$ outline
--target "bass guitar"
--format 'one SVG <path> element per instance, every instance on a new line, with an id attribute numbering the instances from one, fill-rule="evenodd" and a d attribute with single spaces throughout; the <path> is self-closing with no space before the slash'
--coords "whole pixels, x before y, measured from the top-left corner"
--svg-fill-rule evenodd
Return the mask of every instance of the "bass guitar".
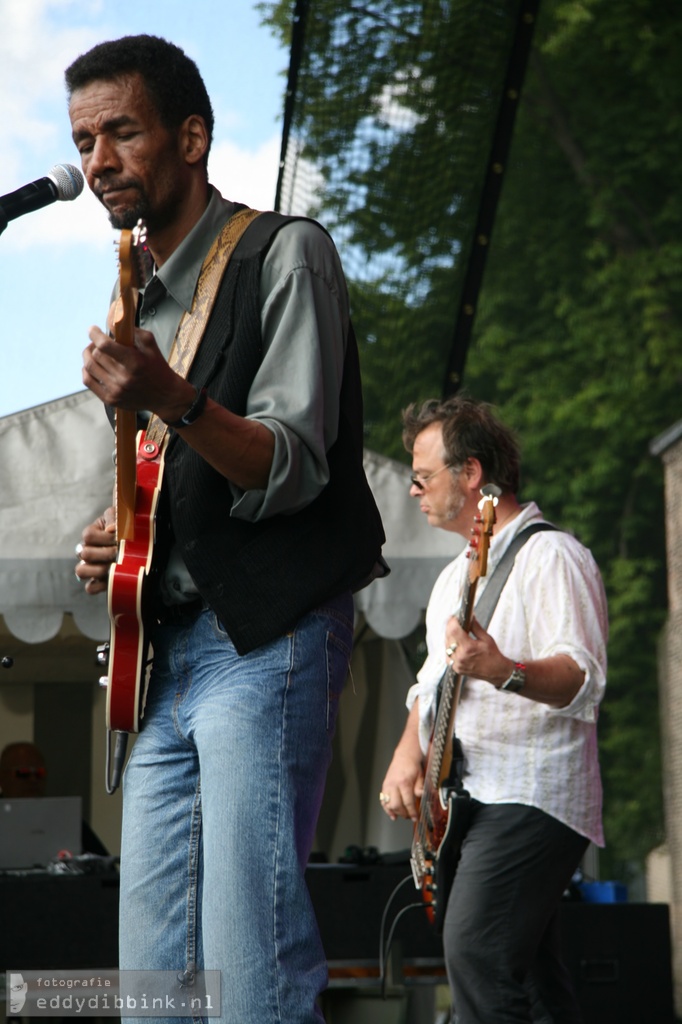
<path id="1" fill-rule="evenodd" d="M 442 680 L 439 700 L 425 768 L 424 790 L 419 802 L 418 820 L 415 824 L 411 853 L 411 865 L 415 886 L 421 890 L 427 914 L 437 931 L 441 932 L 449 894 L 457 865 L 463 835 L 467 825 L 470 797 L 463 784 L 464 756 L 460 742 L 455 734 L 455 717 L 462 684 L 462 678 L 449 665 Z M 458 620 L 463 629 L 468 632 L 471 624 L 478 580 L 486 575 L 488 551 L 495 521 L 495 511 L 500 491 L 495 485 L 485 485 L 482 491 L 468 552 L 469 564 Z"/>
<path id="2" fill-rule="evenodd" d="M 143 713 L 151 661 L 147 624 L 150 620 L 149 609 L 155 538 L 155 523 L 163 474 L 163 450 L 137 430 L 137 417 L 134 411 L 115 409 L 115 501 L 117 560 L 110 570 L 108 589 L 108 606 L 110 622 L 110 639 L 108 647 L 108 675 L 100 681 L 107 688 L 106 722 L 108 730 L 121 733 L 138 732 Z M 133 345 L 138 290 L 146 284 L 151 264 L 146 242 L 146 231 L 142 221 L 134 229 L 122 231 L 119 243 L 119 297 L 114 307 L 112 332 L 116 341 L 124 345 Z"/>

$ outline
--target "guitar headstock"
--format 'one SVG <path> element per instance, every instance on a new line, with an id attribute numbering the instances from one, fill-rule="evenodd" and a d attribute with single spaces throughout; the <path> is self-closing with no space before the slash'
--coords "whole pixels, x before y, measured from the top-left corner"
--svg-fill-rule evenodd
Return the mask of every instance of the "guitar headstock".
<path id="1" fill-rule="evenodd" d="M 478 504 L 479 513 L 475 516 L 469 555 L 470 560 L 469 577 L 471 582 L 487 574 L 487 560 L 490 543 L 496 519 L 495 510 L 502 492 L 497 485 L 488 484 L 481 488 L 481 498 Z"/>
<path id="2" fill-rule="evenodd" d="M 112 308 L 110 316 L 114 336 L 119 343 L 133 345 L 135 319 L 137 303 L 137 292 L 147 284 L 152 275 L 153 260 L 147 245 L 146 225 L 140 220 L 133 229 L 124 229 L 116 245 L 119 265 L 119 295 Z"/>
<path id="3" fill-rule="evenodd" d="M 116 244 L 119 264 L 119 281 L 121 294 L 130 289 L 139 289 L 145 287 L 152 275 L 153 260 L 147 245 L 147 230 L 144 221 L 139 220 L 133 229 L 123 229 L 119 239 Z"/>

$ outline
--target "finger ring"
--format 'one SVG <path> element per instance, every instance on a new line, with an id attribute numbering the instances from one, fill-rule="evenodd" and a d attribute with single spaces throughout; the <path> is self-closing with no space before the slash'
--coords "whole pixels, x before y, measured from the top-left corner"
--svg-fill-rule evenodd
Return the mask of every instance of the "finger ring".
<path id="1" fill-rule="evenodd" d="M 75 555 L 80 556 L 83 550 L 83 545 L 82 543 L 78 543 L 75 547 Z"/>
<path id="2" fill-rule="evenodd" d="M 384 792 L 380 792 L 379 796 L 380 802 L 384 805 L 386 805 L 390 800 L 390 796 Z"/>
<path id="3" fill-rule="evenodd" d="M 446 647 L 446 653 L 450 658 L 454 654 L 458 645 L 456 641 L 454 643 Z"/>

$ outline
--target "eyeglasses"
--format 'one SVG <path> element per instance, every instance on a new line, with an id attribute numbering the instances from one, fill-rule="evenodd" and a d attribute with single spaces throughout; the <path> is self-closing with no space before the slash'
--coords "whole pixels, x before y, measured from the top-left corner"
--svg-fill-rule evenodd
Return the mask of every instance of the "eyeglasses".
<path id="1" fill-rule="evenodd" d="M 429 481 L 444 470 L 451 467 L 450 464 L 446 464 L 425 477 L 422 477 L 417 474 L 412 474 L 410 477 L 410 482 L 411 486 L 416 488 L 420 491 L 424 491 Z"/>
<path id="2" fill-rule="evenodd" d="M 34 779 L 43 779 L 46 775 L 46 769 L 43 767 L 21 767 L 12 769 L 12 775 L 16 778 L 21 780 Z"/>

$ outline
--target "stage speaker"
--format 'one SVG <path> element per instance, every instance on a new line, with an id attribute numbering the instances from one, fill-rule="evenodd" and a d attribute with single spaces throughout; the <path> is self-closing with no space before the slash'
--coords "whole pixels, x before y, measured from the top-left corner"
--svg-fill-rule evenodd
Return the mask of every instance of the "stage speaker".
<path id="1" fill-rule="evenodd" d="M 351 961 L 363 963 L 378 961 L 381 943 L 387 940 L 392 927 L 395 922 L 394 940 L 399 943 L 404 957 L 421 959 L 426 958 L 442 962 L 442 943 L 430 924 L 419 893 L 415 887 L 408 862 L 390 865 L 310 865 L 306 873 L 306 879 L 316 914 L 326 955 L 329 961 Z"/>
<path id="2" fill-rule="evenodd" d="M 566 902 L 561 905 L 561 924 L 566 964 L 572 976 L 582 1010 L 585 1024 L 675 1024 L 669 913 L 668 906 L 663 904 L 604 903 L 600 904 Z"/>
<path id="3" fill-rule="evenodd" d="M 117 872 L 103 874 L 58 876 L 28 872 L 23 875 L 0 874 L 0 907 L 2 911 L 2 927 L 0 931 L 0 969 L 58 969 L 115 968 L 118 963 L 118 921 L 119 881 Z"/>
<path id="4" fill-rule="evenodd" d="M 665 904 L 595 903 L 565 901 L 560 908 L 564 955 L 583 1012 L 584 1024 L 675 1024 L 669 913 Z M 357 983 L 376 984 L 378 956 L 382 935 L 385 941 L 391 924 L 404 909 L 395 932 L 404 968 L 402 980 L 409 985 L 416 983 L 446 984 L 441 943 L 421 907 L 410 907 L 421 898 L 412 885 L 409 864 L 385 865 L 359 866 L 328 865 L 308 868 L 307 880 L 330 967 L 331 985 Z M 381 920 L 388 900 L 392 903 L 385 923 Z"/>

